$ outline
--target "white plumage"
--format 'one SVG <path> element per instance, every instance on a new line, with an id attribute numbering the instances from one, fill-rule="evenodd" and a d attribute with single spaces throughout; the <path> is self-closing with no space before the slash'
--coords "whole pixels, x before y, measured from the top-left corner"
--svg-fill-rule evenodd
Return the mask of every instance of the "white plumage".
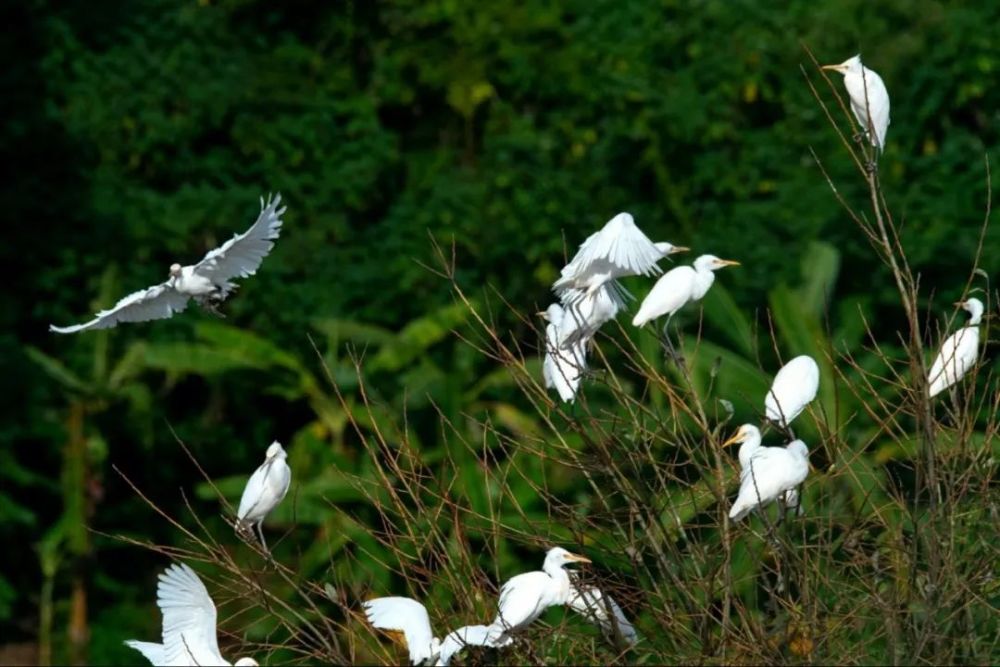
<path id="1" fill-rule="evenodd" d="M 554 283 L 553 288 L 564 303 L 568 303 L 567 290 L 581 290 L 585 292 L 592 292 L 607 282 L 624 276 L 641 275 L 655 275 L 661 272 L 656 262 L 670 254 L 688 250 L 665 242 L 654 243 L 636 226 L 632 216 L 624 212 L 615 216 L 600 230 L 589 237 L 582 243 L 573 259 L 562 269 L 560 278 Z"/>
<path id="2" fill-rule="evenodd" d="M 418 601 L 404 597 L 384 597 L 370 600 L 362 603 L 369 623 L 375 628 L 403 633 L 407 644 L 411 665 L 428 665 L 432 664 L 447 666 L 454 654 L 471 645 L 491 645 L 488 638 L 489 628 L 484 625 L 464 626 L 448 634 L 442 642 L 434 635 L 426 608 Z"/>
<path id="3" fill-rule="evenodd" d="M 546 311 L 541 314 L 548 322 L 546 329 L 546 348 L 543 363 L 543 377 L 546 388 L 555 388 L 563 401 L 572 402 L 579 387 L 581 376 L 586 367 L 586 340 L 567 344 L 560 343 L 562 338 L 561 329 L 565 316 L 565 309 L 560 305 L 555 303 L 550 305 Z"/>
<path id="4" fill-rule="evenodd" d="M 791 360 L 779 370 L 765 398 L 765 412 L 767 419 L 786 427 L 791 423 L 816 396 L 819 383 L 819 368 L 814 359 L 807 355 L 801 355 Z"/>
<path id="5" fill-rule="evenodd" d="M 638 635 L 633 624 L 629 621 L 620 607 L 613 598 L 603 593 L 599 588 L 572 581 L 567 605 L 600 627 L 606 637 L 614 638 L 617 631 L 625 642 L 634 646 L 638 641 Z"/>
<path id="6" fill-rule="evenodd" d="M 215 606 L 203 583 L 194 571 L 185 564 L 173 564 L 160 574 L 157 590 L 157 602 L 162 614 L 162 644 L 129 640 L 124 643 L 140 652 L 154 665 L 177 666 L 212 665 L 231 665 L 222 656 L 218 647 L 216 626 L 217 614 Z M 259 664 L 251 658 L 241 658 L 235 663 L 237 667 Z"/>
<path id="7" fill-rule="evenodd" d="M 788 506 L 798 508 L 799 498 L 796 488 L 805 481 L 809 471 L 808 448 L 802 440 L 795 440 L 782 447 L 762 447 L 759 428 L 746 423 L 723 446 L 742 442 L 738 455 L 741 465 L 740 488 L 738 496 L 730 510 L 729 517 L 735 521 L 740 521 L 753 510 L 765 507 L 783 495 Z"/>
<path id="8" fill-rule="evenodd" d="M 737 261 L 720 259 L 712 255 L 702 255 L 696 259 L 692 266 L 682 266 L 674 268 L 661 277 L 644 300 L 633 320 L 633 326 L 640 326 L 663 315 L 671 316 L 688 302 L 701 300 L 715 280 L 714 271 L 726 266 L 739 265 Z"/>
<path id="9" fill-rule="evenodd" d="M 236 235 L 220 247 L 211 251 L 197 264 L 188 266 L 171 265 L 169 279 L 165 282 L 133 293 L 119 300 L 112 308 L 98 312 L 94 319 L 83 324 L 64 327 L 49 326 L 50 331 L 65 334 L 86 330 L 111 328 L 122 322 L 137 322 L 169 318 L 175 313 L 183 311 L 192 297 L 200 305 L 213 312 L 238 286 L 230 280 L 254 275 L 279 236 L 285 207 L 278 208 L 281 200 L 280 194 L 265 202 L 261 199 L 261 211 L 256 221 L 245 233 Z"/>
<path id="10" fill-rule="evenodd" d="M 563 548 L 557 547 L 548 551 L 541 571 L 534 571 L 518 575 L 510 579 L 501 587 L 496 618 L 491 625 L 490 638 L 493 644 L 500 645 L 510 640 L 511 636 L 529 625 L 543 614 L 545 610 L 552 606 L 568 604 L 571 593 L 571 584 L 568 572 L 563 567 L 571 563 L 590 563 L 589 559 L 569 552 Z"/>
<path id="11" fill-rule="evenodd" d="M 929 396 L 933 397 L 942 391 L 958 382 L 974 365 L 978 356 L 979 336 L 979 326 L 984 309 L 982 302 L 974 297 L 957 304 L 970 313 L 970 318 L 966 326 L 960 329 L 945 340 L 928 374 L 929 388 Z"/>
<path id="12" fill-rule="evenodd" d="M 860 55 L 856 55 L 837 65 L 827 65 L 822 68 L 842 73 L 850 101 L 852 111 L 861 127 L 873 145 L 884 151 L 887 130 L 890 120 L 890 102 L 886 87 L 881 77 L 875 72 L 862 64 Z M 869 123 L 869 110 L 871 115 L 871 120 Z"/>
<path id="13" fill-rule="evenodd" d="M 256 525 L 262 546 L 267 549 L 262 530 L 262 524 L 267 515 L 278 505 L 285 496 L 290 486 L 291 472 L 286 460 L 287 455 L 281 444 L 276 441 L 267 448 L 265 461 L 252 475 L 246 485 L 238 508 L 236 528 L 238 532 L 247 533 Z"/>

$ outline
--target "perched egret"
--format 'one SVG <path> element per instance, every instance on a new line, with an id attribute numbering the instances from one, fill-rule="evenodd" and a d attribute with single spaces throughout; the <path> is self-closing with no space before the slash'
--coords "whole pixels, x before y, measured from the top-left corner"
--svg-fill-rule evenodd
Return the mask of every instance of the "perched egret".
<path id="1" fill-rule="evenodd" d="M 50 331 L 65 334 L 86 330 L 110 328 L 122 322 L 137 322 L 169 318 L 175 313 L 183 311 L 192 297 L 200 306 L 218 315 L 217 305 L 224 301 L 238 287 L 231 279 L 253 275 L 272 248 L 280 233 L 285 207 L 278 208 L 282 197 L 278 195 L 265 202 L 261 199 L 261 211 L 256 221 L 245 233 L 236 235 L 220 247 L 211 251 L 197 264 L 183 267 L 179 264 L 171 264 L 168 281 L 133 293 L 121 299 L 110 309 L 101 311 L 88 323 L 65 327 L 49 326 Z"/>
<path id="2" fill-rule="evenodd" d="M 770 389 L 765 398 L 765 411 L 767 419 L 786 428 L 817 395 L 819 380 L 819 368 L 814 359 L 806 354 L 793 359 L 783 366 L 776 375 Z"/>
<path id="3" fill-rule="evenodd" d="M 546 348 L 543 364 L 543 376 L 546 388 L 555 388 L 564 402 L 572 402 L 579 387 L 582 374 L 586 367 L 586 340 L 568 344 L 561 344 L 562 336 L 560 330 L 566 317 L 566 311 L 559 303 L 553 303 L 540 315 L 547 320 L 546 335 Z"/>
<path id="4" fill-rule="evenodd" d="M 599 626 L 607 637 L 614 638 L 617 631 L 625 642 L 630 645 L 635 645 L 638 641 L 638 635 L 633 624 L 629 621 L 620 607 L 613 598 L 603 593 L 599 588 L 582 584 L 572 581 L 569 598 L 565 604 Z"/>
<path id="5" fill-rule="evenodd" d="M 402 632 L 406 641 L 411 664 L 416 665 L 436 665 L 447 666 L 454 654 L 471 645 L 480 646 L 492 646 L 488 639 L 489 627 L 484 625 L 464 626 L 450 633 L 441 641 L 434 636 L 426 608 L 416 600 L 404 597 L 384 597 L 370 600 L 363 603 L 367 619 L 373 627 L 384 630 Z"/>
<path id="6" fill-rule="evenodd" d="M 217 614 L 215 606 L 204 585 L 195 572 L 185 564 L 173 564 L 160 574 L 157 590 L 157 602 L 162 614 L 162 644 L 129 640 L 124 643 L 143 654 L 153 665 L 163 666 L 214 665 L 231 665 L 221 655 L 217 641 Z M 252 658 L 241 658 L 235 663 L 236 667 L 258 665 Z"/>
<path id="7" fill-rule="evenodd" d="M 783 496 L 787 504 L 799 507 L 799 498 L 796 489 L 806 478 L 809 472 L 808 449 L 804 442 L 796 440 L 783 447 L 766 447 L 761 445 L 761 435 L 758 428 L 750 424 L 744 424 L 733 437 L 723 443 L 723 447 L 736 443 L 742 443 L 738 455 L 741 464 L 740 487 L 738 496 L 728 516 L 735 521 L 740 521 L 754 509 L 766 507 L 770 503 Z M 790 498 L 786 493 L 790 491 L 796 491 Z"/>
<path id="8" fill-rule="evenodd" d="M 678 266 L 660 277 L 641 305 L 632 322 L 634 326 L 640 326 L 663 315 L 667 315 L 668 319 L 688 302 L 700 300 L 708 291 L 715 279 L 714 272 L 726 266 L 739 266 L 738 261 L 720 259 L 712 255 L 702 255 L 696 259 L 692 266 Z"/>
<path id="9" fill-rule="evenodd" d="M 510 579 L 501 587 L 498 605 L 498 614 L 490 629 L 490 639 L 494 645 L 502 645 L 514 634 L 528 626 L 545 612 L 550 606 L 566 605 L 570 599 L 572 588 L 569 574 L 563 567 L 572 563 L 591 563 L 586 557 L 574 554 L 559 546 L 548 551 L 541 571 L 534 571 L 518 575 Z"/>
<path id="10" fill-rule="evenodd" d="M 625 307 L 623 293 L 615 289 L 618 285 L 614 280 L 588 292 L 575 289 L 565 290 L 563 299 L 564 313 L 559 330 L 559 344 L 563 346 L 591 340 L 603 324 L 615 318 L 620 310 Z"/>
<path id="11" fill-rule="evenodd" d="M 862 65 L 860 54 L 846 60 L 842 64 L 822 66 L 822 69 L 840 72 L 844 75 L 844 83 L 850 99 L 852 110 L 863 131 L 869 138 L 872 144 L 880 150 L 884 150 L 886 133 L 889 123 L 890 102 L 886 87 L 882 79 L 877 73 Z M 872 114 L 869 122 L 869 109 Z"/>
<path id="12" fill-rule="evenodd" d="M 933 397 L 945 389 L 958 382 L 973 366 L 978 355 L 979 335 L 979 326 L 984 310 L 983 304 L 979 299 L 971 298 L 963 302 L 955 303 L 971 314 L 967 326 L 960 329 L 945 340 L 939 353 L 933 363 L 928 376 L 929 386 L 929 396 Z"/>
<path id="13" fill-rule="evenodd" d="M 252 528 L 256 526 L 261 543 L 266 552 L 267 548 L 262 529 L 262 524 L 265 518 L 284 498 L 290 486 L 291 472 L 286 462 L 287 455 L 281 444 L 276 441 L 267 448 L 265 461 L 249 478 L 242 495 L 237 514 L 236 530 L 240 533 L 252 533 Z"/>
<path id="14" fill-rule="evenodd" d="M 580 293 L 592 293 L 607 282 L 624 276 L 641 275 L 655 275 L 661 272 L 656 262 L 667 256 L 688 249 L 665 242 L 654 243 L 636 226 L 631 215 L 623 212 L 615 216 L 599 231 L 594 233 L 583 242 L 573 259 L 562 269 L 560 277 L 552 287 L 564 303 L 569 303 L 568 299 L 578 297 Z"/>

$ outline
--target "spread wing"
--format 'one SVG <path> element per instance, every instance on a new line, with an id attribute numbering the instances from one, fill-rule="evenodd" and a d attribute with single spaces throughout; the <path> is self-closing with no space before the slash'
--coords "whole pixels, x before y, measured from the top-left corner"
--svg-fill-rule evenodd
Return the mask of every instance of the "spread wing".
<path id="1" fill-rule="evenodd" d="M 484 625 L 475 625 L 462 627 L 448 634 L 441 643 L 438 665 L 447 666 L 454 654 L 462 650 L 467 646 L 492 646 L 489 636 L 490 628 Z"/>
<path id="2" fill-rule="evenodd" d="M 214 283 L 220 285 L 235 277 L 246 277 L 254 274 L 273 247 L 274 241 L 279 237 L 282 224 L 281 218 L 287 207 L 278 208 L 281 198 L 280 194 L 266 200 L 261 199 L 261 211 L 256 221 L 245 233 L 236 235 L 220 247 L 209 252 L 194 268 L 194 272 L 209 279 Z"/>
<path id="3" fill-rule="evenodd" d="M 195 572 L 185 564 L 173 564 L 158 578 L 157 603 L 161 610 L 163 618 L 162 636 L 165 662 L 169 664 L 226 664 L 219 651 L 216 633 L 217 612 L 214 604 L 206 588 Z"/>
<path id="4" fill-rule="evenodd" d="M 570 595 L 567 605 L 575 611 L 582 614 L 592 622 L 600 626 L 602 630 L 606 635 L 614 637 L 616 630 L 629 645 L 637 644 L 638 636 L 634 626 L 627 618 L 620 607 L 610 596 L 604 595 L 600 589 L 592 586 L 579 585 L 573 582 L 570 591 Z"/>
<path id="5" fill-rule="evenodd" d="M 152 665 L 157 666 L 165 665 L 164 648 L 162 644 L 132 640 L 127 640 L 124 643 L 131 648 L 140 652 Z"/>
<path id="6" fill-rule="evenodd" d="M 174 290 L 169 281 L 133 293 L 119 300 L 112 308 L 98 312 L 94 319 L 82 324 L 65 327 L 50 325 L 49 330 L 56 333 L 67 334 L 86 330 L 111 328 L 122 322 L 138 322 L 170 318 L 175 313 L 183 311 L 188 303 L 189 297 Z"/>
<path id="7" fill-rule="evenodd" d="M 600 230 L 586 239 L 572 260 L 561 272 L 561 277 L 553 286 L 558 291 L 575 286 L 591 274 L 606 274 L 610 277 L 637 275 L 658 275 L 661 271 L 656 263 L 664 256 L 654 244 L 635 224 L 632 216 L 627 213 L 619 213 Z"/>
<path id="8" fill-rule="evenodd" d="M 404 632 L 412 664 L 419 664 L 429 659 L 434 637 L 426 608 L 420 603 L 410 598 L 402 597 L 385 597 L 369 600 L 362 604 L 369 622 L 374 628 Z"/>

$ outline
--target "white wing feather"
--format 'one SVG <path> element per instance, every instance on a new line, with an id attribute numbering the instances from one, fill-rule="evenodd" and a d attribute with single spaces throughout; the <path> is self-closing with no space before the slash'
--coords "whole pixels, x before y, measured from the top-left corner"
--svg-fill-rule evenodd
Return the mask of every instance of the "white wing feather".
<path id="1" fill-rule="evenodd" d="M 602 591 L 596 587 L 573 584 L 571 588 L 570 595 L 567 605 L 601 627 L 602 631 L 609 637 L 615 637 L 615 625 L 622 637 L 629 645 L 637 644 L 638 636 L 634 626 L 627 618 L 621 608 L 610 596 L 604 595 Z M 608 610 L 610 606 L 610 615 Z"/>
<path id="2" fill-rule="evenodd" d="M 655 275 L 662 272 L 657 263 L 664 255 L 655 245 L 635 224 L 631 214 L 619 213 L 600 230 L 585 240 L 572 260 L 561 272 L 561 278 L 552 286 L 559 294 L 570 288 L 588 288 L 588 278 L 595 276 L 605 276 L 609 279 L 632 275 Z"/>
<path id="3" fill-rule="evenodd" d="M 157 602 L 163 616 L 163 628 L 162 632 L 165 663 L 173 665 L 228 665 L 219 652 L 216 633 L 217 612 L 214 604 L 206 588 L 195 572 L 185 564 L 174 564 L 158 577 Z"/>
<path id="4" fill-rule="evenodd" d="M 650 321 L 666 314 L 673 314 L 689 301 L 696 276 L 695 270 L 689 266 L 680 266 L 671 270 L 659 278 L 650 292 L 643 301 L 633 321 L 633 326 L 641 326 Z"/>
<path id="5" fill-rule="evenodd" d="M 121 322 L 138 322 L 170 318 L 175 313 L 183 311 L 188 303 L 189 297 L 174 290 L 169 281 L 133 293 L 119 300 L 112 308 L 98 312 L 94 319 L 86 323 L 65 327 L 50 326 L 49 331 L 64 334 L 75 333 L 83 330 L 112 328 Z"/>
<path id="6" fill-rule="evenodd" d="M 131 648 L 138 651 L 154 666 L 158 666 L 166 665 L 164 649 L 163 645 L 158 643 L 138 641 L 136 640 L 127 640 L 124 643 Z"/>
<path id="7" fill-rule="evenodd" d="M 419 664 L 431 659 L 431 648 L 434 639 L 429 617 L 426 608 L 416 600 L 404 597 L 385 597 L 369 600 L 362 604 L 369 622 L 374 628 L 404 632 L 411 660 L 412 664 Z"/>
<path id="8" fill-rule="evenodd" d="M 750 459 L 750 464 L 741 471 L 741 483 L 738 496 L 730 511 L 730 518 L 739 521 L 755 508 L 765 506 L 774 500 L 781 494 L 800 485 L 808 475 L 808 460 L 791 452 L 783 447 L 762 447 L 754 451 Z"/>
<path id="9" fill-rule="evenodd" d="M 489 626 L 480 625 L 462 627 L 448 634 L 441 643 L 437 666 L 447 667 L 453 655 L 468 646 L 489 646 L 493 644 L 489 637 L 490 631 Z"/>
<path id="10" fill-rule="evenodd" d="M 928 375 L 930 383 L 929 396 L 932 397 L 956 383 L 972 368 L 978 355 L 979 333 L 978 326 L 970 326 L 960 329 L 945 340 L 939 353 L 935 359 Z"/>
<path id="11" fill-rule="evenodd" d="M 267 461 L 255 470 L 249 479 L 242 494 L 237 514 L 237 519 L 253 521 L 256 517 L 250 517 L 251 511 L 260 506 L 266 494 L 267 488 L 266 484 L 268 472 L 273 461 Z"/>
<path id="12" fill-rule="evenodd" d="M 815 361 L 807 355 L 801 355 L 793 359 L 783 366 L 776 375 L 765 399 L 765 413 L 769 420 L 786 426 L 793 421 L 816 396 L 819 382 L 819 368 Z"/>
<path id="13" fill-rule="evenodd" d="M 281 216 L 287 207 L 278 208 L 281 198 L 280 193 L 266 202 L 261 199 L 261 211 L 256 221 L 245 233 L 236 235 L 220 247 L 209 252 L 194 268 L 194 272 L 209 279 L 215 284 L 220 285 L 235 277 L 246 277 L 254 274 L 273 247 L 274 241 L 279 237 L 282 224 Z"/>

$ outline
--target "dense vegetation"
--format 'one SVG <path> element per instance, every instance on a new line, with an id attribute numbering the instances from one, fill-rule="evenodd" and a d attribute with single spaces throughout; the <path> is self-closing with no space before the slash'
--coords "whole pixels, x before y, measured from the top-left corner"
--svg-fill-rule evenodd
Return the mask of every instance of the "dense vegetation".
<path id="1" fill-rule="evenodd" d="M 220 602 L 227 656 L 244 643 L 262 659 L 399 660 L 354 617 L 359 599 L 380 593 L 413 594 L 427 601 L 437 626 L 491 617 L 497 582 L 540 563 L 544 547 L 556 543 L 585 552 L 598 565 L 587 572 L 617 596 L 645 639 L 623 655 L 561 610 L 544 616 L 564 633 L 535 632 L 506 661 L 998 662 L 996 391 L 990 349 L 976 379 L 929 411 L 911 371 L 935 347 L 969 281 L 989 297 L 999 231 L 983 223 L 1000 136 L 998 6 L 917 1 L 815 3 L 566 1 L 510 4 L 454 0 L 319 3 L 228 0 L 59 3 L 34 0 L 5 8 L 2 139 L 9 152 L 1 202 L 7 218 L 1 344 L 7 416 L 0 430 L 0 534 L 7 546 L 0 578 L 2 657 L 58 662 L 134 662 L 122 639 L 157 637 L 154 580 L 175 548 L 216 563 L 197 566 Z M 541 310 L 567 253 L 620 209 L 630 211 L 648 235 L 744 262 L 721 276 L 703 306 L 679 316 L 691 375 L 666 364 L 655 337 L 619 321 L 598 336 L 597 370 L 573 410 L 551 404 L 537 385 Z M 741 422 L 758 419 L 764 390 L 780 360 L 804 352 L 822 361 L 821 402 L 800 427 L 819 471 L 807 482 L 804 519 L 736 527 L 723 522 L 736 472 L 717 444 Z M 77 322 L 247 227 L 268 191 L 280 191 L 289 205 L 283 236 L 257 276 L 245 282 L 221 321 L 194 310 L 169 321 L 62 338 L 46 333 L 46 324 Z M 805 48 L 827 63 L 860 52 L 887 82 L 894 110 L 878 178 L 900 242 L 882 246 L 864 233 L 875 220 L 866 179 L 852 161 L 849 123 Z M 265 526 L 277 557 L 290 571 L 273 571 L 231 532 L 218 493 L 232 504 L 273 438 L 288 447 L 294 490 Z M 302 614 L 263 614 L 257 580 L 290 605 L 303 594 Z M 219 544 L 199 544 L 154 511 L 135 489 L 198 538 Z M 813 151 L 849 207 L 865 217 L 856 222 L 830 189 Z M 905 256 L 911 283 L 894 274 L 887 259 Z M 651 281 L 630 278 L 627 286 L 641 297 Z M 848 135 L 845 148 L 819 101 Z"/>

